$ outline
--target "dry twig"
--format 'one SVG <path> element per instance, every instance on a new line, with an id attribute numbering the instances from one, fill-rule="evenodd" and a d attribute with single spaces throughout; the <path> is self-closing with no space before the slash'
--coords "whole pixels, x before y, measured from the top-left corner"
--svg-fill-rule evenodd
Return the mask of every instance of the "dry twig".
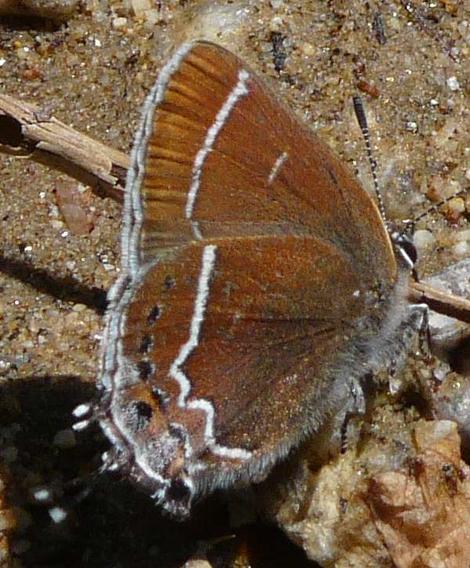
<path id="1" fill-rule="evenodd" d="M 96 188 L 103 190 L 106 195 L 122 202 L 126 174 L 129 164 L 128 156 L 85 135 L 55 119 L 47 112 L 31 104 L 4 94 L 0 94 L 0 149 L 6 152 L 23 155 L 61 170 Z"/>

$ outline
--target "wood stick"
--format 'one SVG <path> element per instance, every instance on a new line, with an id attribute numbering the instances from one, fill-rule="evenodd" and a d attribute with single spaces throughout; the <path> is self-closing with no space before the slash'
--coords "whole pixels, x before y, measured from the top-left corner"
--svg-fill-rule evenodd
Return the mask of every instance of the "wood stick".
<path id="1" fill-rule="evenodd" d="M 94 140 L 57 120 L 44 110 L 33 105 L 0 93 L 0 150 L 17 154 L 21 151 L 29 157 L 58 169 L 80 179 L 95 188 L 99 188 L 108 196 L 122 202 L 124 193 L 126 173 L 130 163 L 129 156 Z M 444 292 L 423 283 L 411 282 L 409 297 L 411 302 L 427 304 L 432 310 L 470 324 L 470 300 Z"/>
<path id="2" fill-rule="evenodd" d="M 421 282 L 412 282 L 409 291 L 409 299 L 414 303 L 424 303 L 428 305 L 430 309 L 436 312 L 459 320 L 470 324 L 470 300 L 464 298 L 460 296 L 456 296 L 428 285 Z"/>
<path id="3" fill-rule="evenodd" d="M 57 120 L 47 112 L 31 104 L 4 94 L 0 94 L 0 149 L 9 153 L 21 153 L 35 160 L 61 170 L 103 191 L 106 195 L 122 202 L 127 170 L 130 162 L 128 156 L 85 135 Z"/>

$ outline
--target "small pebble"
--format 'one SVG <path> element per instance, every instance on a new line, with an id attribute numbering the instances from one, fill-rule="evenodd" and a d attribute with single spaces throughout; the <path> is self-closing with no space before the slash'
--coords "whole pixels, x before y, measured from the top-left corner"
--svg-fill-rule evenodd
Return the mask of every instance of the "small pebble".
<path id="1" fill-rule="evenodd" d="M 270 20 L 269 24 L 271 32 L 272 31 L 279 31 L 283 29 L 284 25 L 284 21 L 282 17 L 280 16 L 275 16 Z"/>
<path id="2" fill-rule="evenodd" d="M 149 9 L 144 12 L 144 15 L 147 26 L 147 28 L 157 25 L 160 20 L 161 20 L 161 16 L 160 12 L 156 9 Z"/>
<path id="3" fill-rule="evenodd" d="M 137 16 L 141 14 L 147 10 L 152 9 L 153 5 L 151 0 L 132 0 L 130 1 L 131 9 L 132 13 Z"/>
<path id="4" fill-rule="evenodd" d="M 58 524 L 62 522 L 66 519 L 67 515 L 67 512 L 62 508 L 58 507 L 53 507 L 55 508 L 52 508 L 48 511 L 51 518 L 54 522 Z"/>
<path id="5" fill-rule="evenodd" d="M 114 29 L 120 29 L 124 28 L 127 24 L 127 18 L 123 17 L 117 17 L 113 19 L 112 24 Z"/>
<path id="6" fill-rule="evenodd" d="M 456 77 L 454 76 L 452 76 L 447 79 L 447 84 L 448 88 L 452 91 L 456 91 L 460 89 L 460 85 Z"/>
<path id="7" fill-rule="evenodd" d="M 464 241 L 460 242 L 459 242 L 452 247 L 452 251 L 454 255 L 459 256 L 465 256 L 469 253 L 470 249 L 468 242 Z"/>
<path id="8" fill-rule="evenodd" d="M 462 215 L 465 213 L 466 205 L 464 199 L 459 197 L 460 198 L 454 198 L 450 200 L 447 204 L 447 208 L 445 213 L 447 220 L 451 223 L 457 223 Z"/>
<path id="9" fill-rule="evenodd" d="M 426 230 L 418 230 L 414 232 L 413 240 L 414 244 L 418 250 L 427 248 L 434 244 L 435 240 L 434 235 L 430 231 Z"/>
<path id="10" fill-rule="evenodd" d="M 465 203 L 464 199 L 459 197 L 460 198 L 455 198 L 451 199 L 448 203 L 448 207 L 452 210 L 459 213 L 463 213 L 465 210 Z"/>
<path id="11" fill-rule="evenodd" d="M 420 377 L 426 380 L 430 380 L 431 379 L 433 375 L 431 369 L 427 368 L 421 368 L 420 367 L 419 372 Z"/>
<path id="12" fill-rule="evenodd" d="M 51 221 L 51 225 L 54 229 L 58 230 L 63 228 L 64 227 L 64 223 L 62 221 L 58 220 L 53 220 Z"/>
<path id="13" fill-rule="evenodd" d="M 48 502 L 51 500 L 52 496 L 51 490 L 45 487 L 38 487 L 32 489 L 32 495 L 35 501 L 42 503 Z"/>
<path id="14" fill-rule="evenodd" d="M 314 56 L 316 54 L 317 50 L 314 45 L 311 44 L 311 43 L 305 42 L 300 46 L 302 52 L 306 57 L 310 58 Z"/>

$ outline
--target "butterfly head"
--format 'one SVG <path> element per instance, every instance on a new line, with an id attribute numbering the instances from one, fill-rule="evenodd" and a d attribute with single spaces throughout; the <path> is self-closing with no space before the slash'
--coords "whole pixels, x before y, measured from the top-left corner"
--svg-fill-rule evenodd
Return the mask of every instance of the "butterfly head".
<path id="1" fill-rule="evenodd" d="M 418 255 L 416 247 L 413 242 L 411 232 L 407 226 L 404 230 L 400 230 L 389 222 L 387 222 L 387 228 L 397 256 L 400 260 L 411 272 L 415 273 L 415 266 L 418 259 Z"/>

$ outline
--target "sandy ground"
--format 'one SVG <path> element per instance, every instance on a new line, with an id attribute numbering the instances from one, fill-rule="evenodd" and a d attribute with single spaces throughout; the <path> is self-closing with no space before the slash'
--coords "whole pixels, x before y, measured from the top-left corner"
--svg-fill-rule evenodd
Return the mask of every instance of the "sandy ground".
<path id="1" fill-rule="evenodd" d="M 414 216 L 435 201 L 469 186 L 470 172 L 468 101 L 470 17 L 467 2 L 403 2 L 323 1 L 221 2 L 173 1 L 147 4 L 92 0 L 74 8 L 60 21 L 49 18 L 11 17 L 0 19 L 0 84 L 2 91 L 41 106 L 61 120 L 107 144 L 129 152 L 141 104 L 166 56 L 185 38 L 203 37 L 217 41 L 237 52 L 267 80 L 276 93 L 302 117 L 355 169 L 366 188 L 371 184 L 365 152 L 353 114 L 351 97 L 362 89 L 380 168 L 380 177 L 390 218 Z M 63 483 L 94 470 L 100 446 L 94 435 L 75 437 L 70 431 L 72 407 L 93 395 L 106 291 L 118 274 L 120 206 L 110 199 L 102 199 L 71 178 L 21 156 L 0 154 L 1 257 L 0 262 L 0 411 L 4 481 L 6 485 L 4 561 L 26 566 L 174 566 L 175 549 L 182 559 L 196 541 L 224 534 L 218 519 L 225 518 L 217 507 L 212 517 L 213 525 L 184 527 L 176 540 L 169 540 L 176 528 L 161 520 L 148 501 L 123 484 L 100 484 L 93 495 L 73 507 L 68 520 L 59 526 L 52 523 L 47 508 L 33 504 L 28 494 L 44 485 L 52 489 L 57 501 L 69 496 Z M 419 222 L 420 274 L 428 275 L 470 255 L 469 200 L 465 197 Z M 84 235 L 75 233 L 64 220 L 56 195 L 70 186 L 79 193 L 78 202 L 90 224 Z M 383 38 L 373 21 L 383 23 Z M 272 559 L 259 566 L 276 566 Z M 296 555 L 296 567 L 305 561 Z"/>

